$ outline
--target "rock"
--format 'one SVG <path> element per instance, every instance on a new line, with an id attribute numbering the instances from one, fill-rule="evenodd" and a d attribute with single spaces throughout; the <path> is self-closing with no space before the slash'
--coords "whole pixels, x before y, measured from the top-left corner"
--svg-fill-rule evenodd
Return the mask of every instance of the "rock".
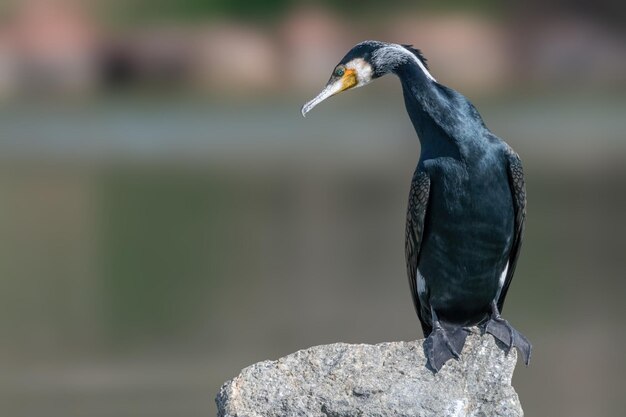
<path id="1" fill-rule="evenodd" d="M 490 334 L 481 336 L 478 332 L 469 335 L 460 360 L 450 360 L 436 375 L 427 367 L 423 349 L 423 341 L 381 343 L 377 345 L 354 345 L 342 343 L 312 347 L 273 361 L 262 361 L 246 368 L 236 377 L 222 386 L 216 400 L 219 417 L 287 417 L 296 416 L 325 417 L 440 416 L 513 417 L 524 416 L 520 403 L 511 381 L 517 358 L 515 349 L 507 355 Z"/>

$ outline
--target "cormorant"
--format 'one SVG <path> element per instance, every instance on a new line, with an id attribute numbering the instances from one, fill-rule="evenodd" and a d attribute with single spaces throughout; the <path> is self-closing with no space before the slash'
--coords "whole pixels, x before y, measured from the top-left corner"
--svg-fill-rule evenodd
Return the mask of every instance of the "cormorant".
<path id="1" fill-rule="evenodd" d="M 335 68 L 326 86 L 320 94 L 302 107 L 303 116 L 322 101 L 340 92 L 364 85 L 388 73 L 396 74 L 401 81 L 406 108 L 420 141 L 421 153 L 410 187 L 406 225 L 405 247 L 407 268 L 413 302 L 426 339 L 424 346 L 429 365 L 437 372 L 447 360 L 458 357 L 464 345 L 470 326 L 477 325 L 503 343 L 507 350 L 517 347 L 527 365 L 531 355 L 531 343 L 500 316 L 520 251 L 525 220 L 526 198 L 524 176 L 520 159 L 510 146 L 488 130 L 475 107 L 460 93 L 437 82 L 429 72 L 426 61 L 421 52 L 411 46 L 375 41 L 365 41 L 354 46 Z"/>

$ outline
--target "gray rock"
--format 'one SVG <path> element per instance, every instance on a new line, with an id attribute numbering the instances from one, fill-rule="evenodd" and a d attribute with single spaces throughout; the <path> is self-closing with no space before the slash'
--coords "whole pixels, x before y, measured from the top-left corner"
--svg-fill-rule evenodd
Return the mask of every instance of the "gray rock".
<path id="1" fill-rule="evenodd" d="M 342 343 L 312 347 L 292 354 L 275 361 L 264 361 L 245 368 L 238 376 L 223 385 L 216 399 L 219 417 L 285 417 L 298 416 L 319 417 L 432 416 L 518 417 L 523 415 L 520 403 L 511 381 L 517 358 L 514 349 L 508 355 L 497 345 L 492 336 L 475 333 L 469 336 L 460 359 L 450 361 L 436 374 L 427 368 L 423 350 L 423 341 L 381 343 L 377 345 L 354 345 Z"/>

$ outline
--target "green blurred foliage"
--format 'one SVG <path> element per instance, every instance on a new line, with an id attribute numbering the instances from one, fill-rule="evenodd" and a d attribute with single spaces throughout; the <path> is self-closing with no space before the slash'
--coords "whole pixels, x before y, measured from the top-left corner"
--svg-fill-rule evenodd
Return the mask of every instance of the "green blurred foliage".
<path id="1" fill-rule="evenodd" d="M 228 182 L 224 182 L 213 176 L 176 171 L 122 169 L 106 173 L 100 181 L 100 200 L 103 204 L 100 228 L 102 232 L 101 261 L 102 281 L 105 286 L 103 293 L 103 308 L 106 313 L 105 324 L 109 334 L 107 339 L 126 345 L 148 338 L 184 330 L 191 316 L 197 313 L 210 314 L 209 310 L 201 306 L 211 306 L 221 285 L 219 281 L 224 273 L 224 266 L 229 254 L 227 225 L 233 212 L 228 210 L 234 203 Z"/>

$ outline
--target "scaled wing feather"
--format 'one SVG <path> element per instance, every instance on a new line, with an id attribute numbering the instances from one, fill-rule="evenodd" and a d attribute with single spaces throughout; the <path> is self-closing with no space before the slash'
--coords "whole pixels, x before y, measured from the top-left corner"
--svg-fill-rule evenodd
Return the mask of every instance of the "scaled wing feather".
<path id="1" fill-rule="evenodd" d="M 405 251 L 408 277 L 410 286 L 411 293 L 415 309 L 420 320 L 425 338 L 429 335 L 432 330 L 431 324 L 425 321 L 422 312 L 417 288 L 418 270 L 418 265 L 420 253 L 420 248 L 424 232 L 425 219 L 428 202 L 430 187 L 430 180 L 428 174 L 418 168 L 413 177 L 410 190 L 407 214 L 405 244 Z"/>
<path id="2" fill-rule="evenodd" d="M 502 312 L 503 306 L 507 292 L 514 274 L 522 243 L 525 223 L 526 211 L 526 194 L 524 174 L 520 158 L 513 150 L 509 148 L 508 153 L 508 168 L 509 182 L 512 194 L 515 220 L 514 223 L 514 233 L 512 245 L 509 257 L 509 266 L 503 287 L 497 305 L 500 312 Z"/>

